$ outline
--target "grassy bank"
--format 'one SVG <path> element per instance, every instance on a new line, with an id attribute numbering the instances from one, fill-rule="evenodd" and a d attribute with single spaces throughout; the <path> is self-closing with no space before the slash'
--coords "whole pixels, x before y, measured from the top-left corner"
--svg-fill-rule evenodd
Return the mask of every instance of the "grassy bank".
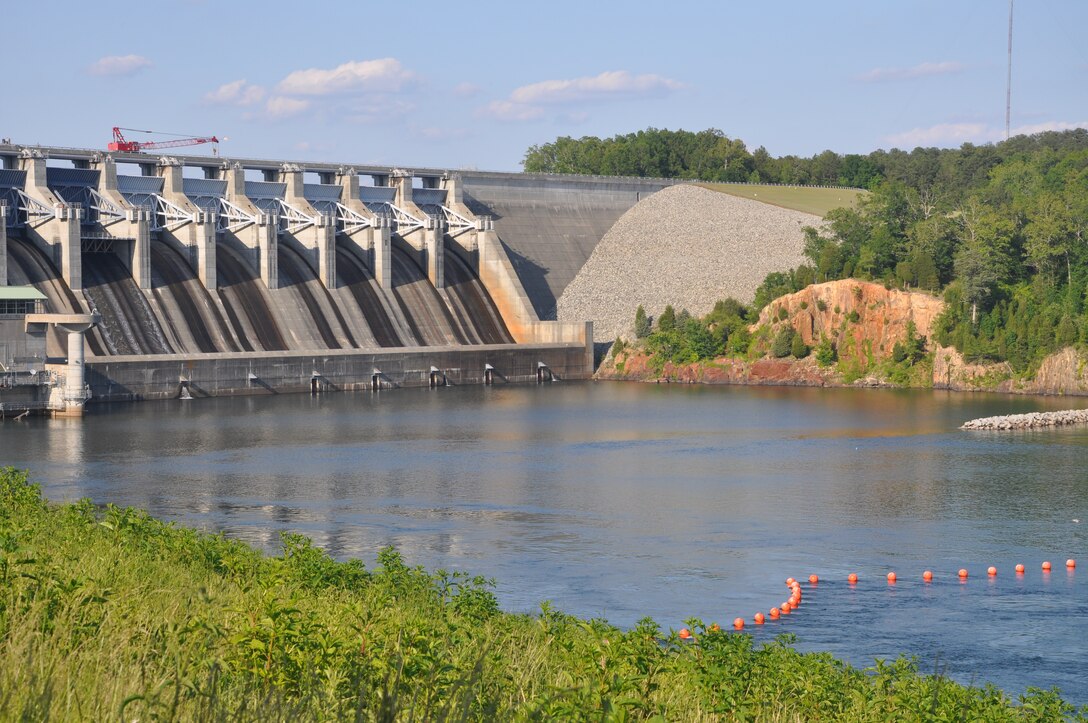
<path id="1" fill-rule="evenodd" d="M 761 184 L 722 184 L 704 183 L 699 185 L 712 190 L 785 208 L 823 216 L 831 209 L 845 207 L 854 208 L 866 192 L 858 189 L 790 186 L 780 186 Z"/>
<path id="2" fill-rule="evenodd" d="M 284 536 L 282 556 L 269 557 L 239 542 L 162 523 L 137 510 L 94 506 L 88 502 L 49 506 L 22 472 L 0 469 L 0 718 L 7 720 L 284 720 L 288 719 L 415 720 L 469 719 L 850 720 L 1053 720 L 1072 712 L 1053 692 L 1033 691 L 1018 701 L 993 688 L 967 688 L 940 677 L 923 676 L 906 660 L 859 672 L 827 655 L 798 653 L 784 640 L 757 647 L 750 636 L 716 631 L 694 620 L 695 643 L 685 643 L 647 619 L 626 632 L 596 620 L 579 620 L 544 607 L 536 617 L 500 613 L 486 580 L 407 567 L 394 550 L 382 550 L 372 571 L 358 561 L 335 562 L 301 536 Z"/>

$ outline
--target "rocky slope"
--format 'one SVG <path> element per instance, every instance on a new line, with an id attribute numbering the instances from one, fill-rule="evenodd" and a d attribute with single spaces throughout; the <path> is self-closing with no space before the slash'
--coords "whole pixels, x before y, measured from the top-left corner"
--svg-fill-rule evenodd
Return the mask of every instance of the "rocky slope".
<path id="1" fill-rule="evenodd" d="M 913 322 L 918 334 L 930 340 L 927 349 L 932 352 L 932 373 L 925 386 L 962 391 L 989 391 L 1033 394 L 1088 395 L 1088 359 L 1070 347 L 1047 357 L 1032 379 L 1017 379 L 1007 363 L 968 364 L 955 349 L 932 344 L 933 323 L 943 310 L 943 301 L 929 294 L 885 289 L 882 285 L 849 279 L 815 285 L 772 301 L 749 330 L 770 340 L 784 325 L 790 324 L 808 345 L 815 346 L 823 337 L 831 337 L 839 352 L 839 364 L 821 368 L 811 356 L 802 359 L 765 357 L 752 359 L 725 358 L 693 364 L 655 366 L 647 356 L 633 349 L 605 361 L 598 372 L 599 379 L 764 385 L 845 386 L 880 386 L 888 383 L 874 372 L 890 356 L 895 343 L 906 339 L 907 322 Z M 848 385 L 843 369 L 866 370 Z"/>
<path id="2" fill-rule="evenodd" d="M 557 319 L 570 321 L 593 320 L 595 339 L 608 342 L 619 336 L 633 339 L 633 319 L 639 303 L 654 318 L 669 304 L 701 317 L 710 310 L 716 301 L 731 296 L 747 304 L 768 272 L 791 269 L 803 262 L 803 226 L 819 224 L 820 217 L 687 185 L 676 185 L 652 194 L 625 213 L 600 241 L 595 250 L 557 302 Z"/>

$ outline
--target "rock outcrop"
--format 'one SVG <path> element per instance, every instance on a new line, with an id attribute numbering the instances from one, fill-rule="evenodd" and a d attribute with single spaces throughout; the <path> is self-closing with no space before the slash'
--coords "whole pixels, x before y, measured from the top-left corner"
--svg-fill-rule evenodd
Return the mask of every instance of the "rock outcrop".
<path id="1" fill-rule="evenodd" d="M 934 321 L 945 305 L 939 298 L 925 293 L 887 289 L 881 284 L 850 279 L 812 285 L 798 292 L 780 297 L 766 306 L 752 330 L 764 327 L 775 329 L 786 323 L 791 324 L 807 345 L 814 346 L 823 338 L 830 337 L 839 349 L 840 356 L 853 355 L 861 362 L 881 359 L 891 354 L 894 344 L 907 338 L 907 324 L 913 321 L 918 335 L 930 337 Z"/>
<path id="2" fill-rule="evenodd" d="M 606 379 L 722 384 L 831 386 L 886 386 L 887 381 L 871 373 L 872 368 L 889 357 L 896 343 L 906 339 L 908 323 L 913 322 L 917 334 L 928 339 L 927 349 L 932 352 L 932 377 L 927 386 L 958 391 L 986 391 L 1027 394 L 1066 395 L 1088 395 L 1088 358 L 1069 347 L 1047 357 L 1031 378 L 1018 378 L 1008 363 L 969 364 L 955 348 L 938 346 L 931 340 L 935 321 L 944 309 L 943 301 L 929 294 L 886 289 L 881 284 L 849 279 L 818 284 L 774 300 L 763 309 L 757 322 L 749 328 L 754 333 L 764 330 L 768 339 L 787 324 L 793 327 L 807 345 L 814 346 L 823 338 L 830 336 L 839 352 L 839 365 L 820 368 L 811 356 L 803 359 L 765 357 L 756 359 L 723 358 L 690 364 L 656 364 L 641 351 L 629 349 L 615 358 L 608 358 L 598 371 L 597 378 Z M 842 373 L 845 364 L 855 370 L 868 370 L 848 378 Z"/>

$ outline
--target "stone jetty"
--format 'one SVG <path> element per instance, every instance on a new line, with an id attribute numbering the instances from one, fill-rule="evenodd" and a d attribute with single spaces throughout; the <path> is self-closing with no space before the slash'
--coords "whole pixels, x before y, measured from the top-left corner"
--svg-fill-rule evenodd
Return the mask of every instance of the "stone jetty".
<path id="1" fill-rule="evenodd" d="M 1069 410 L 1050 412 L 1019 414 L 989 417 L 971 420 L 962 425 L 961 429 L 974 430 L 1016 430 L 1084 424 L 1088 424 L 1088 409 L 1082 410 Z"/>

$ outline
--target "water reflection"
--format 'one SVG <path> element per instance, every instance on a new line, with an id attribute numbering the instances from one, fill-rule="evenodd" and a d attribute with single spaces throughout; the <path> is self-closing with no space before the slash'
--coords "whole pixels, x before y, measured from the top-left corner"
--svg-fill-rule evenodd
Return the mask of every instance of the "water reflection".
<path id="1" fill-rule="evenodd" d="M 604 616 L 624 626 L 647 614 L 673 626 L 689 615 L 724 621 L 781 603 L 783 578 L 818 570 L 826 581 L 806 599 L 807 610 L 775 628 L 798 632 L 802 645 L 832 651 L 861 665 L 902 652 L 957 662 L 954 674 L 1022 690 L 1024 685 L 1064 685 L 1076 700 L 1088 702 L 1085 683 L 1069 682 L 1063 667 L 1088 663 L 1087 654 L 1065 644 L 1088 631 L 1084 575 L 949 582 L 957 568 L 1064 559 L 1085 549 L 1088 527 L 1070 521 L 1088 518 L 1088 477 L 1083 466 L 1088 429 L 1067 429 L 1004 435 L 958 431 L 967 418 L 1088 405 L 1088 401 L 904 391 L 565 384 L 536 387 L 457 388 L 354 394 L 175 401 L 103 408 L 84 420 L 42 420 L 0 426 L 0 450 L 5 462 L 32 469 L 50 497 L 127 504 L 276 550 L 281 530 L 302 531 L 335 555 L 372 559 L 379 548 L 393 543 L 411 564 L 466 570 L 498 578 L 501 603 L 510 610 L 531 611 L 547 598 L 571 613 Z M 1031 639 L 1009 639 L 1007 625 L 1051 641 L 1030 665 L 1024 663 Z M 899 569 L 903 583 L 892 589 L 874 584 L 889 569 Z M 938 583 L 924 588 L 913 579 L 925 566 L 939 572 Z M 851 570 L 863 575 L 857 590 L 838 583 Z M 1039 619 L 1039 610 L 1052 608 L 1063 616 Z"/>

